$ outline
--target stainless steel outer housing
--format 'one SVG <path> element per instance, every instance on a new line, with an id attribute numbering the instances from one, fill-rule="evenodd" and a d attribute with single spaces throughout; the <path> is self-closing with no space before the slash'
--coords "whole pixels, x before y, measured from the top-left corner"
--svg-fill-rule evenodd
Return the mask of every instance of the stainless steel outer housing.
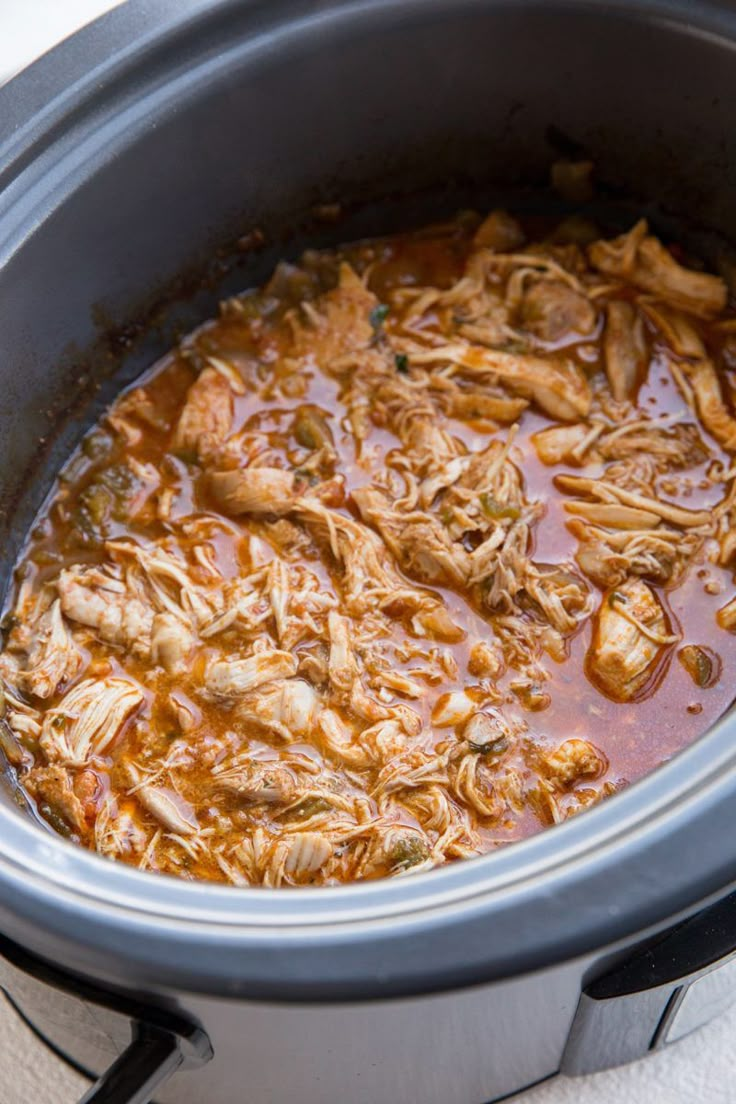
<path id="1" fill-rule="evenodd" d="M 65 454 L 118 388 L 165 350 L 177 328 L 205 318 L 221 295 L 262 277 L 278 255 L 312 245 L 417 222 L 468 199 L 543 183 L 560 143 L 593 157 L 599 179 L 665 219 L 678 215 L 707 253 L 711 229 L 736 239 L 736 5 L 672 0 L 177 0 L 133 0 L 70 39 L 0 90 L 0 531 L 3 586 L 23 537 Z M 33 952 L 101 984 L 173 998 L 200 1015 L 216 1049 L 212 1065 L 182 1078 L 163 1100 L 211 1102 L 240 1101 L 245 1075 L 255 1078 L 254 1100 L 378 1102 L 391 1099 L 480 1103 L 555 1071 L 583 979 L 638 940 L 723 894 L 736 882 L 733 830 L 736 789 L 736 721 L 730 716 L 672 762 L 586 815 L 494 855 L 416 877 L 325 890 L 243 891 L 158 878 L 112 864 L 38 831 L 8 802 L 0 803 L 0 931 Z M 207 258 L 257 224 L 273 246 L 232 266 L 226 248 L 195 294 L 180 274 L 204 272 Z M 343 201 L 347 218 L 333 230 L 309 221 L 315 203 Z M 177 286 L 188 295 L 156 297 Z"/>

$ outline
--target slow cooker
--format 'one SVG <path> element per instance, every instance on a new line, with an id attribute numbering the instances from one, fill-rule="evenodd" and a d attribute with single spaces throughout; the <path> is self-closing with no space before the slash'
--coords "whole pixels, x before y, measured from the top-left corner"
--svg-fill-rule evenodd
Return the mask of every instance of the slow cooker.
<path id="1" fill-rule="evenodd" d="M 509 193 L 519 205 L 537 203 L 555 155 L 593 159 L 604 203 L 670 224 L 707 257 L 721 236 L 736 240 L 736 4 L 671 0 L 131 0 L 58 47 L 0 90 L 0 542 L 0 585 L 8 588 L 14 558 L 62 460 L 114 393 L 167 348 L 178 332 L 212 313 L 218 298 L 261 279 L 281 254 L 405 225 Z M 113 864 L 44 832 L 7 789 L 0 803 L 0 982 L 19 1012 L 47 1042 L 98 1080 L 84 1101 L 111 1104 L 237 1104 L 241 1102 L 483 1104 L 561 1071 L 572 1074 L 606 1068 L 671 1044 L 736 999 L 736 717 L 728 715 L 699 741 L 646 778 L 581 817 L 494 854 L 417 876 L 320 890 L 244 890 L 179 882 Z M 319 216 L 337 202 L 344 214 L 337 226 Z M 268 245 L 252 251 L 255 227 Z"/>

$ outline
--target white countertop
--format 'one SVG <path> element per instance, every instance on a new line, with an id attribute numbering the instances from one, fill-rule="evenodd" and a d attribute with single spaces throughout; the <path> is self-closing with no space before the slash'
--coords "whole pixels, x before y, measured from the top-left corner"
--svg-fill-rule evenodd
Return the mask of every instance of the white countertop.
<path id="1" fill-rule="evenodd" d="M 666 1051 L 630 1066 L 577 1080 L 554 1079 L 523 1095 L 523 1104 L 705 1104 L 734 1104 L 736 1100 L 736 1007 L 731 1012 Z M 0 997 L 0 1104 L 73 1104 L 88 1084 L 40 1045 Z M 115 5 L 115 0 L 0 0 L 0 81 L 23 66 L 78 27 Z"/>

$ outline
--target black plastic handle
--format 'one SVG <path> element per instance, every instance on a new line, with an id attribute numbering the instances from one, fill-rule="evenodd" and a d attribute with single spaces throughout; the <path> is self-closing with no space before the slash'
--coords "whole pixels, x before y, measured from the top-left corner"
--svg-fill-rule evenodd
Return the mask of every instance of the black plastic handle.
<path id="1" fill-rule="evenodd" d="M 80 1100 L 79 1104 L 149 1104 L 155 1091 L 170 1078 L 183 1063 L 184 1059 L 179 1038 L 175 1035 L 147 1025 L 138 1024 L 133 1027 L 133 1039 L 128 1047 Z"/>
<path id="2" fill-rule="evenodd" d="M 158 1089 L 180 1068 L 197 1068 L 209 1061 L 213 1053 L 209 1038 L 200 1024 L 171 1001 L 164 1003 L 106 989 L 67 972 L 30 954 L 0 935 L 0 992 L 5 992 L 13 1006 L 26 1022 L 45 1042 L 54 1047 L 58 1027 L 63 1027 L 63 1038 L 94 1037 L 91 1041 L 103 1052 L 111 1055 L 112 1063 L 80 1100 L 79 1104 L 148 1104 Z"/>

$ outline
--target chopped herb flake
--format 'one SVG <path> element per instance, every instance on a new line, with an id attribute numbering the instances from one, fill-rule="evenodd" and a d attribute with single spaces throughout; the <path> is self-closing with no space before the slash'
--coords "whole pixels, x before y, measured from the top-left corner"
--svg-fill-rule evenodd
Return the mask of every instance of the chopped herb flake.
<path id="1" fill-rule="evenodd" d="M 369 320 L 374 330 L 378 331 L 383 325 L 389 313 L 389 307 L 385 304 L 378 304 L 370 313 Z"/>
<path id="2" fill-rule="evenodd" d="M 480 494 L 480 501 L 482 509 L 486 516 L 494 520 L 508 519 L 513 520 L 517 520 L 520 516 L 520 512 L 518 508 L 501 504 L 491 495 L 487 493 Z"/>
<path id="3" fill-rule="evenodd" d="M 469 745 L 470 749 L 475 752 L 482 755 L 498 755 L 504 752 L 508 747 L 508 740 L 504 737 L 499 737 L 485 743 L 480 743 L 470 740 Z"/>

